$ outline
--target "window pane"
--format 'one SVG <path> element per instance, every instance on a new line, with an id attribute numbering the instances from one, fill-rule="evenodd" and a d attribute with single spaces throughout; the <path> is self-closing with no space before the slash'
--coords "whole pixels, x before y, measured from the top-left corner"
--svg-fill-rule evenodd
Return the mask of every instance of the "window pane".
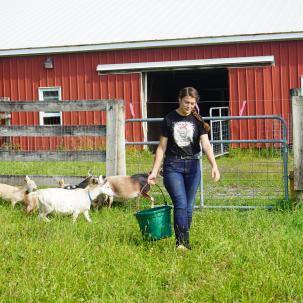
<path id="1" fill-rule="evenodd" d="M 44 117 L 60 117 L 60 112 L 44 112 Z"/>
<path id="2" fill-rule="evenodd" d="M 39 95 L 42 100 L 40 101 L 53 102 L 57 102 L 61 100 L 60 93 L 61 92 L 60 88 L 54 88 L 49 87 L 51 88 L 40 88 L 39 91 Z M 40 124 L 43 125 L 60 125 L 62 124 L 61 117 L 61 113 L 59 112 L 40 112 L 39 117 L 40 115 Z"/>
<path id="3" fill-rule="evenodd" d="M 51 90 L 47 91 L 43 91 L 43 100 L 46 101 L 53 101 L 51 100 L 58 101 L 59 99 L 59 92 L 56 90 Z"/>
<path id="4" fill-rule="evenodd" d="M 44 120 L 44 125 L 60 125 L 60 117 L 44 117 L 43 122 Z"/>

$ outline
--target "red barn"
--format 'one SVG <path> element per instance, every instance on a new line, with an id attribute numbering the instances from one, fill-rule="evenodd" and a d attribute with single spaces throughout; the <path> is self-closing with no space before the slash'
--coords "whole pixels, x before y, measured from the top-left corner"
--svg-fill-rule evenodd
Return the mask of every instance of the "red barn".
<path id="1" fill-rule="evenodd" d="M 228 2 L 195 0 L 189 2 L 168 0 L 160 4 L 145 0 L 123 3 L 116 1 L 79 1 L 76 5 L 68 1 L 61 2 L 55 1 L 48 8 L 38 1 L 34 10 L 14 6 L 7 2 L 2 22 L 0 46 L 0 97 L 12 100 L 82 100 L 123 98 L 126 102 L 126 118 L 161 117 L 177 105 L 177 93 L 183 86 L 195 86 L 201 94 L 200 113 L 204 116 L 209 116 L 209 109 L 215 107 L 229 107 L 229 115 L 280 115 L 289 122 L 291 110 L 290 105 L 290 89 L 300 87 L 303 70 L 303 21 L 293 13 L 303 9 L 303 1 L 292 1 L 291 5 L 282 0 L 248 1 L 233 0 Z M 70 125 L 104 123 L 105 114 L 88 112 L 80 113 L 13 113 L 11 121 L 12 125 L 53 124 Z M 252 121 L 231 124 L 231 138 L 242 139 L 267 138 L 266 129 L 272 130 L 272 122 Z M 141 141 L 147 137 L 153 140 L 158 137 L 157 127 L 150 126 L 148 135 L 138 122 L 126 125 L 127 141 Z M 21 142 L 26 148 L 56 148 L 60 142 L 45 142 L 41 139 Z"/>

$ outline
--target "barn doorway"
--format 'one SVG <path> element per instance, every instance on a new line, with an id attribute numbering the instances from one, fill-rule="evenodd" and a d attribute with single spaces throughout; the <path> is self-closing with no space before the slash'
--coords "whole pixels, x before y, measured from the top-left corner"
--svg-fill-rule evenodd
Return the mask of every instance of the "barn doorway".
<path id="1" fill-rule="evenodd" d="M 201 116 L 209 116 L 209 111 L 211 107 L 216 107 L 229 106 L 228 73 L 228 69 L 224 69 L 194 70 L 150 72 L 147 73 L 147 117 L 150 118 L 164 117 L 168 112 L 178 107 L 178 93 L 181 88 L 188 86 L 193 86 L 199 91 L 200 97 L 199 107 Z M 159 139 L 160 129 L 160 123 L 148 123 L 147 137 L 148 141 L 156 141 Z"/>

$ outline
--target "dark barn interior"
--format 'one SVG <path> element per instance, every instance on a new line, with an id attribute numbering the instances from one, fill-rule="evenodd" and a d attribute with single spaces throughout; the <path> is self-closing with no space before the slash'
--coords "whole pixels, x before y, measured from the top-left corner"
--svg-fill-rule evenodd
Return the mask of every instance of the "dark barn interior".
<path id="1" fill-rule="evenodd" d="M 205 117 L 209 116 L 209 108 L 214 107 L 229 106 L 228 69 L 209 69 L 207 70 L 189 70 L 175 71 L 153 72 L 147 73 L 147 117 L 150 118 L 164 117 L 168 112 L 178 107 L 178 93 L 181 88 L 188 86 L 193 86 L 199 91 L 200 97 L 200 102 L 198 103 L 201 115 Z M 148 141 L 156 141 L 159 139 L 160 129 L 160 123 L 154 122 L 156 123 L 148 122 Z"/>

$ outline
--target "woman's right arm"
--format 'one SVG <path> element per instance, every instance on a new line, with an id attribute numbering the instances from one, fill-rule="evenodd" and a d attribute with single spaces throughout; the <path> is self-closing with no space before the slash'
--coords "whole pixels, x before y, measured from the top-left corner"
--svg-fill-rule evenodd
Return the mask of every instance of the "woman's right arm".
<path id="1" fill-rule="evenodd" d="M 167 147 L 167 143 L 168 139 L 169 138 L 161 136 L 160 138 L 160 142 L 157 148 L 155 155 L 153 166 L 152 170 L 148 177 L 148 183 L 150 184 L 154 184 L 156 183 L 156 179 L 158 175 L 159 170 L 162 163 L 163 158 Z"/>

